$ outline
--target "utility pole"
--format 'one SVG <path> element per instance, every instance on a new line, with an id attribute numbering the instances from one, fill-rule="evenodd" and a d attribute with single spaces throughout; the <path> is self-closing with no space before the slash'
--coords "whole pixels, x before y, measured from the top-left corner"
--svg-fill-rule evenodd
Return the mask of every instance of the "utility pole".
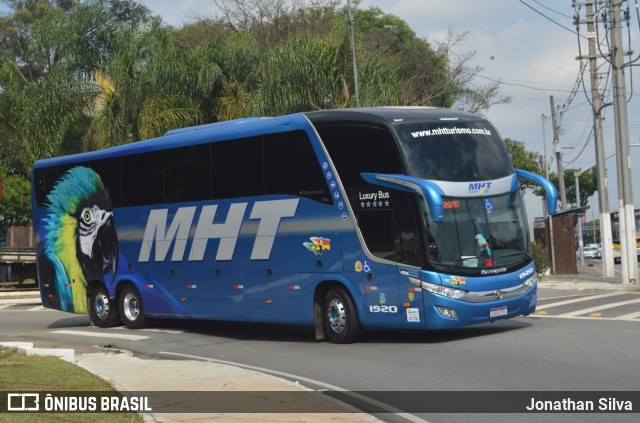
<path id="1" fill-rule="evenodd" d="M 623 0 L 610 0 L 610 12 L 612 19 L 610 24 L 613 73 L 613 97 L 615 120 L 615 127 L 618 173 L 619 217 L 621 237 L 621 261 L 623 277 L 621 282 L 636 284 L 638 277 L 638 270 L 636 256 L 635 223 L 631 174 L 631 161 L 628 128 L 628 119 L 626 99 L 626 88 L 623 57 L 624 53 L 621 30 L 622 20 L 620 14 L 620 5 Z"/>
<path id="2" fill-rule="evenodd" d="M 553 216 L 547 216 L 547 211 L 546 196 L 543 199 L 543 205 L 544 215 L 547 220 L 548 218 L 549 228 L 549 241 L 550 247 L 551 252 L 552 274 L 556 274 L 555 248 L 554 246 L 553 223 Z M 548 161 L 546 136 L 545 121 L 548 118 L 543 114 L 541 115 L 542 127 L 543 138 L 544 152 L 544 160 L 543 162 L 545 173 L 546 178 L 549 179 L 549 170 Z"/>
<path id="3" fill-rule="evenodd" d="M 549 170 L 548 161 L 547 144 L 546 135 L 545 120 L 549 118 L 544 115 L 544 114 L 541 115 L 542 127 L 543 140 L 544 154 L 544 160 L 543 164 L 546 178 L 549 179 Z"/>
<path id="4" fill-rule="evenodd" d="M 351 36 L 352 60 L 353 66 L 355 93 L 356 106 L 360 107 L 358 74 L 356 54 L 354 28 L 354 24 L 355 24 L 351 6 L 351 1 L 347 0 L 348 14 Z"/>
<path id="5" fill-rule="evenodd" d="M 545 196 L 542 200 L 542 210 L 544 210 L 544 217 L 548 219 L 549 225 L 549 240 L 547 241 L 551 247 L 551 273 L 555 275 L 556 273 L 556 252 L 553 241 L 553 216 L 547 216 L 547 199 Z M 544 125 L 544 121 L 548 118 L 544 114 L 541 116 L 542 122 L 542 142 L 544 145 L 544 159 L 542 163 L 544 167 L 544 173 L 546 178 L 549 179 L 549 162 L 547 162 L 547 132 Z"/>
<path id="6" fill-rule="evenodd" d="M 602 109 L 597 64 L 596 32 L 594 24 L 595 19 L 593 13 L 593 1 L 585 2 L 587 16 L 585 21 L 581 21 L 577 15 L 575 24 L 587 23 L 588 52 L 591 86 L 591 101 L 593 112 L 593 121 L 596 156 L 597 187 L 600 216 L 600 224 L 602 244 L 603 277 L 615 277 L 614 267 L 612 235 L 608 190 L 608 183 L 604 153 L 604 138 L 602 124 Z M 586 57 L 581 56 L 576 59 L 582 60 Z M 573 0 L 574 8 L 577 2 Z M 583 248 L 582 243 L 578 247 Z"/>
<path id="7" fill-rule="evenodd" d="M 559 128 L 557 122 L 556 112 L 554 98 L 553 96 L 550 96 L 550 101 L 552 117 L 553 134 L 553 138 L 554 150 L 556 159 L 560 193 L 561 201 L 561 210 L 566 210 L 567 206 L 566 194 L 562 161 L 561 149 L 560 145 L 559 136 Z"/>
<path id="8" fill-rule="evenodd" d="M 583 246 L 584 244 L 583 239 L 583 235 L 582 216 L 579 216 L 577 223 L 578 244 L 580 261 L 581 265 L 584 266 L 584 253 Z M 580 169 L 576 169 L 574 173 L 575 182 L 576 202 L 576 207 L 580 207 L 580 202 L 579 180 L 579 176 L 583 173 Z"/>

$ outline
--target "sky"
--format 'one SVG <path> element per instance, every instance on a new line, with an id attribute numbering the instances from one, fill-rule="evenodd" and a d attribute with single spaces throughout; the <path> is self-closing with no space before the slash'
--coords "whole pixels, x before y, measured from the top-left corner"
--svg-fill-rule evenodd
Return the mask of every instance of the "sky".
<path id="1" fill-rule="evenodd" d="M 502 82 L 501 95 L 512 97 L 510 103 L 491 107 L 484 115 L 494 124 L 503 137 L 523 142 L 528 150 L 544 155 L 545 137 L 551 172 L 558 172 L 553 153 L 550 96 L 554 96 L 555 102 L 563 111 L 560 121 L 560 140 L 564 168 L 587 168 L 596 164 L 589 99 L 581 84 L 576 95 L 571 93 L 580 78 L 579 43 L 573 19 L 575 12 L 569 0 L 364 0 L 356 7 L 363 8 L 375 6 L 406 21 L 419 37 L 431 42 L 444 41 L 450 29 L 456 34 L 467 33 L 453 51 L 459 54 L 476 52 L 469 64 L 483 68 L 474 82 L 481 85 L 497 79 Z M 166 23 L 176 26 L 192 21 L 195 15 L 216 16 L 218 12 L 212 0 L 142 0 L 154 15 L 160 15 Z M 636 68 L 626 68 L 627 94 L 633 95 L 628 103 L 629 144 L 640 144 L 640 74 Z M 615 153 L 614 116 L 612 106 L 604 110 L 604 132 L 605 156 Z M 640 147 L 631 147 L 633 192 L 635 207 L 640 207 Z M 623 34 L 625 49 L 640 52 L 639 22 L 635 13 L 637 0 L 630 0 L 632 15 L 630 48 L 626 30 Z M 618 210 L 615 156 L 606 160 L 609 183 L 609 204 L 611 210 Z M 543 215 L 540 198 L 528 195 L 526 200 L 529 219 Z M 591 208 L 587 213 L 587 219 L 598 218 L 598 200 L 594 195 L 589 202 Z M 605 84 L 607 67 L 604 60 L 599 60 L 600 68 L 603 74 L 602 85 L 609 94 L 606 98 L 609 102 L 611 83 Z M 590 83 L 588 69 L 584 74 L 585 91 L 590 94 Z M 582 52 L 586 51 L 586 42 L 581 40 Z M 587 34 L 584 24 L 580 29 L 582 35 Z M 579 15 L 584 19 L 586 11 L 582 9 Z"/>

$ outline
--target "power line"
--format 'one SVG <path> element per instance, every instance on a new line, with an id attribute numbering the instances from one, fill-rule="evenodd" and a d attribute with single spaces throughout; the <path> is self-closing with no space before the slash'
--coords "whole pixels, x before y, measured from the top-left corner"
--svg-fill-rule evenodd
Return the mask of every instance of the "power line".
<path id="1" fill-rule="evenodd" d="M 539 91 L 558 92 L 567 92 L 571 94 L 572 90 L 555 89 L 547 88 L 541 88 L 519 83 L 513 83 L 505 82 L 502 80 L 479 75 L 476 75 L 476 77 L 499 83 L 503 85 L 516 86 L 530 89 Z"/>
<path id="2" fill-rule="evenodd" d="M 589 141 L 593 138 L 594 130 L 593 126 L 591 124 L 591 128 L 589 133 L 587 137 L 584 142 L 584 144 L 574 159 L 565 161 L 565 164 L 571 164 L 577 161 L 581 156 L 589 144 Z M 582 138 L 583 138 L 588 127 L 590 122 L 589 123 L 588 121 L 587 126 L 585 126 L 578 142 L 574 148 L 574 149 L 578 147 L 580 143 Z"/>
<path id="3" fill-rule="evenodd" d="M 551 8 L 541 3 L 537 0 L 533 0 L 534 2 L 545 9 L 560 15 L 567 18 L 572 19 L 573 19 L 573 17 L 565 14 L 557 10 Z"/>
<path id="4" fill-rule="evenodd" d="M 524 1 L 523 0 L 519 0 L 520 4 L 521 3 L 532 10 L 546 19 L 566 30 L 571 33 L 575 34 L 581 37 L 585 38 L 587 38 L 577 33 L 573 30 L 567 27 L 548 16 L 538 10 Z"/>

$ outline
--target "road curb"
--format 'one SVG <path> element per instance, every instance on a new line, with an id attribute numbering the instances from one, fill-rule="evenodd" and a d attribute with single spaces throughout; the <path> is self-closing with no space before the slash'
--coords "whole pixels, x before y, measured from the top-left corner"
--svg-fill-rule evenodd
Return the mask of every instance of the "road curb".
<path id="1" fill-rule="evenodd" d="M 18 290 L 14 291 L 0 290 L 0 305 L 10 305 L 14 304 L 27 305 L 41 305 L 41 301 L 40 294 L 39 290 Z"/>
<path id="2" fill-rule="evenodd" d="M 32 298 L 40 298 L 40 294 L 39 290 L 16 290 L 14 291 L 0 290 L 0 298 L 5 298 L 20 297 L 20 296 Z"/>
<path id="3" fill-rule="evenodd" d="M 0 342 L 0 346 L 1 346 L 13 349 L 23 353 L 28 356 L 38 355 L 39 356 L 50 356 L 59 358 L 70 363 L 75 364 L 75 349 L 53 348 L 34 348 L 32 342 Z"/>

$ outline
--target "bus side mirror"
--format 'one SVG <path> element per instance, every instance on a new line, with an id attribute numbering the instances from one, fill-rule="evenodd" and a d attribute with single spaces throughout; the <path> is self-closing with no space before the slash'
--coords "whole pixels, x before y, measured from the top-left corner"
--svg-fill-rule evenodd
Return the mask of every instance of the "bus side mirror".
<path id="1" fill-rule="evenodd" d="M 518 177 L 529 180 L 543 187 L 545 191 L 548 213 L 550 216 L 556 213 L 557 204 L 558 196 L 557 191 L 554 185 L 547 179 L 540 175 L 527 171 L 519 169 L 514 169 Z"/>
<path id="2" fill-rule="evenodd" d="M 361 175 L 364 180 L 372 184 L 385 187 L 404 191 L 417 193 L 425 198 L 431 217 L 434 222 L 443 222 L 444 216 L 444 211 L 442 197 L 444 191 L 436 184 L 428 180 L 408 176 L 399 174 L 379 174 L 362 172 Z"/>

